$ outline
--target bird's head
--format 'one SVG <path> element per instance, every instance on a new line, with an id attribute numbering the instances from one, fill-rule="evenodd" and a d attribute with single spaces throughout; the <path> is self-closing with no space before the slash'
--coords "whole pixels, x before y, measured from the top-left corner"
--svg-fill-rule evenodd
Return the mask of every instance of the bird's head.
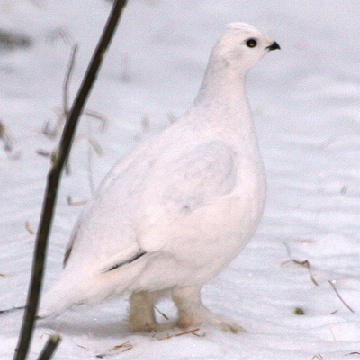
<path id="1" fill-rule="evenodd" d="M 251 68 L 267 53 L 273 50 L 280 49 L 280 46 L 275 42 L 267 37 L 254 27 L 244 23 L 230 23 L 226 28 L 223 34 L 213 50 L 212 56 L 215 61 L 223 63 L 224 66 L 229 67 L 233 67 L 242 71 L 246 72 Z"/>

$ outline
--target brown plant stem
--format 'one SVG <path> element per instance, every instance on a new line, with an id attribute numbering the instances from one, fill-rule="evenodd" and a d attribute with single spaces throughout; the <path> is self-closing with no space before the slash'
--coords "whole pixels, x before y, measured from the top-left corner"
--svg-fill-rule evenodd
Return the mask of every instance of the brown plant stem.
<path id="1" fill-rule="evenodd" d="M 104 28 L 103 33 L 95 50 L 86 72 L 84 79 L 81 85 L 68 115 L 65 127 L 63 131 L 58 150 L 53 157 L 52 165 L 49 172 L 46 190 L 43 205 L 39 229 L 37 235 L 33 260 L 30 286 L 27 299 L 27 304 L 23 319 L 22 327 L 17 347 L 14 354 L 14 360 L 22 360 L 26 359 L 30 346 L 39 303 L 41 287 L 48 244 L 48 239 L 57 198 L 58 190 L 61 174 L 69 154 L 75 133 L 78 120 L 84 108 L 87 99 L 93 86 L 104 57 L 115 31 L 123 9 L 126 4 L 126 0 L 115 0 L 111 13 Z"/>
<path id="2" fill-rule="evenodd" d="M 56 334 L 55 335 L 51 335 L 48 341 L 42 351 L 38 360 L 49 360 L 55 352 L 61 340 L 62 340 L 60 336 Z"/>

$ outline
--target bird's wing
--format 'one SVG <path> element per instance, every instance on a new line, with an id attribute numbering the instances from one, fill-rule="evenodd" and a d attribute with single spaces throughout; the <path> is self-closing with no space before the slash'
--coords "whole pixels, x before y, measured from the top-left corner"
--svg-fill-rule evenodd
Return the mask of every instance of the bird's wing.
<path id="1" fill-rule="evenodd" d="M 159 251 L 168 240 L 162 237 L 160 228 L 156 228 L 157 224 L 172 220 L 185 212 L 189 215 L 195 209 L 205 205 L 211 199 L 223 196 L 231 192 L 236 183 L 237 172 L 232 149 L 220 141 L 212 141 L 195 146 L 191 149 L 171 151 L 165 147 L 161 153 L 156 156 L 146 156 L 140 153 L 121 171 L 115 168 L 116 176 L 111 175 L 105 189 L 99 191 L 98 195 L 85 210 L 79 221 L 68 247 L 67 256 L 68 261 L 74 260 L 83 266 L 90 262 L 95 271 L 115 267 L 137 257 L 145 251 Z M 147 237 L 146 232 L 159 232 L 157 242 L 144 243 L 141 239 Z"/>
<path id="2" fill-rule="evenodd" d="M 91 262 L 91 267 L 96 271 L 112 267 L 135 256 L 142 251 L 137 244 L 134 223 L 134 210 L 138 205 L 139 189 L 142 185 L 149 169 L 149 157 L 140 152 L 140 156 L 134 153 L 118 163 L 114 167 L 106 177 L 93 199 L 89 200 L 79 217 L 68 243 L 64 259 L 64 267 L 74 264 L 81 266 L 88 266 Z"/>
<path id="3" fill-rule="evenodd" d="M 149 251 L 158 251 L 166 248 L 169 243 L 173 241 L 175 237 L 187 237 L 185 223 L 188 228 L 197 227 L 199 221 L 210 221 L 210 219 L 203 219 L 201 214 L 208 213 L 214 204 L 220 201 L 233 191 L 237 183 L 237 156 L 233 149 L 220 141 L 208 141 L 183 151 L 179 151 L 176 155 L 171 153 L 163 155 L 154 166 L 146 181 L 145 188 L 142 192 L 142 200 L 138 217 L 142 220 L 137 223 L 138 240 L 144 250 Z"/>
<path id="4" fill-rule="evenodd" d="M 234 152 L 231 148 L 220 141 L 211 141 L 199 145 L 192 149 L 180 154 L 175 158 L 164 156 L 163 159 L 154 170 L 148 184 L 153 189 L 157 188 L 155 192 L 159 203 L 166 207 L 167 205 L 174 206 L 185 207 L 190 211 L 197 207 L 201 206 L 211 198 L 226 195 L 234 188 L 237 176 L 237 168 L 235 162 L 235 156 Z"/>

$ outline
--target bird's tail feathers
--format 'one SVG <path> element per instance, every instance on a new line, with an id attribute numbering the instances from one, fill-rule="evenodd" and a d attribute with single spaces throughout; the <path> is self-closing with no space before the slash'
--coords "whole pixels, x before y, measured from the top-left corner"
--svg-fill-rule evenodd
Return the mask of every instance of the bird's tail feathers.
<path id="1" fill-rule="evenodd" d="M 125 264 L 120 267 L 96 274 L 89 274 L 84 271 L 81 273 L 69 268 L 64 269 L 60 277 L 53 286 L 43 297 L 40 305 L 39 318 L 54 317 L 64 312 L 74 305 L 78 305 L 82 304 L 89 305 L 95 305 L 106 299 L 121 295 L 127 291 L 132 289 L 143 269 L 146 267 L 148 260 L 147 256 L 143 256 L 140 260 Z"/>

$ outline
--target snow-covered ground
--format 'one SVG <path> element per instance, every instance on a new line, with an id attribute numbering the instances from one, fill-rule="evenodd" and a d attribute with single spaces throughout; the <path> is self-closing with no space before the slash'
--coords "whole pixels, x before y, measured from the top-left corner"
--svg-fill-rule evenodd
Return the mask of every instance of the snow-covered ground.
<path id="1" fill-rule="evenodd" d="M 111 359 L 232 359 L 268 360 L 355 359 L 360 357 L 360 277 L 360 170 L 360 80 L 359 5 L 357 0 L 332 1 L 272 1 L 130 0 L 87 107 L 101 115 L 102 120 L 83 116 L 70 162 L 71 173 L 63 178 L 51 238 L 45 284 L 45 288 L 59 275 L 65 244 L 81 206 L 68 206 L 68 196 L 75 204 L 91 197 L 90 173 L 96 186 L 118 158 L 144 138 L 164 128 L 172 120 L 184 113 L 198 90 L 210 50 L 227 22 L 242 21 L 255 25 L 281 44 L 282 51 L 269 54 L 248 78 L 249 97 L 257 125 L 261 148 L 267 169 L 268 195 L 266 213 L 255 237 L 235 261 L 204 289 L 204 301 L 210 308 L 247 328 L 248 333 L 228 334 L 209 328 L 178 336 L 179 331 L 149 335 L 131 334 L 126 329 L 127 298 L 116 299 L 93 308 L 77 308 L 51 322 L 38 323 L 30 356 L 34 360 L 51 332 L 59 331 L 63 338 L 55 359 L 93 359 L 98 355 Z M 0 47 L 0 118 L 12 143 L 12 151 L 0 150 L 0 309 L 25 304 L 33 248 L 49 163 L 49 158 L 38 153 L 52 151 L 58 142 L 41 133 L 45 123 L 55 124 L 62 104 L 62 86 L 72 43 L 79 43 L 76 66 L 70 88 L 71 99 L 75 93 L 110 10 L 110 2 L 101 0 L 0 0 L 0 28 L 30 35 L 33 43 L 29 48 L 10 50 Z M 0 359 L 10 359 L 16 345 L 22 318 L 22 311 L 0 316 Z M 165 301 L 157 307 L 174 320 L 175 310 L 171 302 Z M 99 158 L 91 144 L 101 148 L 103 155 Z M 107 126 L 103 133 L 99 126 L 105 121 Z M 303 315 L 295 314 L 297 307 L 304 311 Z"/>

